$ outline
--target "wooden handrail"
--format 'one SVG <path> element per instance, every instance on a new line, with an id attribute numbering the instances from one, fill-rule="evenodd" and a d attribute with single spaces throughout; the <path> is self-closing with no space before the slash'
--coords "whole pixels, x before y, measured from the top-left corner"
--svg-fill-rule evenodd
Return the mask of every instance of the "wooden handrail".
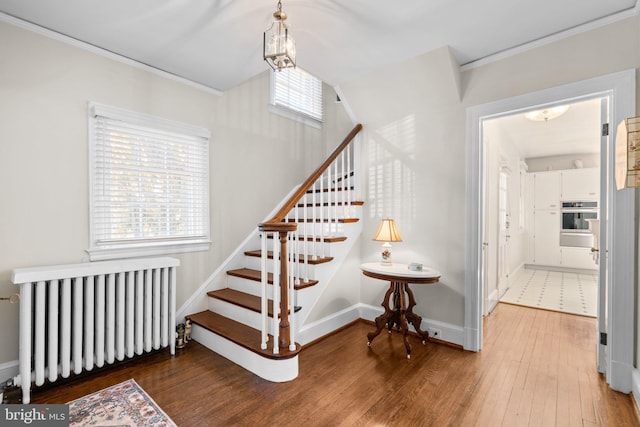
<path id="1" fill-rule="evenodd" d="M 345 138 L 343 141 L 329 156 L 307 179 L 274 216 L 273 218 L 263 223 L 259 224 L 260 231 L 277 231 L 285 229 L 288 231 L 293 231 L 297 229 L 297 224 L 283 223 L 283 221 L 286 216 L 304 195 L 319 178 L 338 156 L 349 144 L 355 137 L 359 133 L 362 128 L 362 124 L 357 124 Z"/>

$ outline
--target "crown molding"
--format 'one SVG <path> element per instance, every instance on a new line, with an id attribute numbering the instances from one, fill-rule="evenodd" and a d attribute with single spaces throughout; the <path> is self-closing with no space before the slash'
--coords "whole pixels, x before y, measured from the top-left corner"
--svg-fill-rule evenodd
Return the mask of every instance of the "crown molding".
<path id="1" fill-rule="evenodd" d="M 468 63 L 461 65 L 460 70 L 462 72 L 476 68 L 514 56 L 521 53 L 559 41 L 567 38 L 603 27 L 640 14 L 640 1 L 636 1 L 635 6 L 626 10 L 601 18 L 586 23 L 581 25 L 549 35 L 533 41 L 529 42 L 498 52 Z"/>

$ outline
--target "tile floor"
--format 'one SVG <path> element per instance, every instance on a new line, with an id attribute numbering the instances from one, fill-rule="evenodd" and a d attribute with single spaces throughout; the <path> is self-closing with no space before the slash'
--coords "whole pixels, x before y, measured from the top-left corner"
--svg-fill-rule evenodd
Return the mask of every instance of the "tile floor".
<path id="1" fill-rule="evenodd" d="M 568 313 L 592 317 L 597 317 L 597 274 L 584 274 L 539 270 L 523 269 L 512 278 L 511 285 L 500 300 L 501 302 Z"/>

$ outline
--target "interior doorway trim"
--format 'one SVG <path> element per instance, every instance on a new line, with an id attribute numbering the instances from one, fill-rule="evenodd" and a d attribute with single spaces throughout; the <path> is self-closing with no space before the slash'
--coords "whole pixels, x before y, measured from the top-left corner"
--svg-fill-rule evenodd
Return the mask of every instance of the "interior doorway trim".
<path id="1" fill-rule="evenodd" d="M 481 284 L 482 236 L 483 213 L 482 208 L 482 120 L 515 113 L 539 105 L 551 105 L 607 96 L 611 98 L 610 142 L 615 141 L 616 124 L 624 119 L 635 115 L 635 68 L 611 74 L 467 108 L 466 152 L 467 158 L 466 194 L 467 214 L 466 218 L 465 285 L 464 349 L 478 352 L 482 347 L 482 295 Z M 610 227 L 609 268 L 612 272 L 608 290 L 609 298 L 607 381 L 613 389 L 627 393 L 631 391 L 634 353 L 634 335 L 635 225 L 634 219 L 635 201 L 635 192 L 629 190 L 615 191 L 613 175 L 614 144 L 609 143 L 609 157 Z"/>

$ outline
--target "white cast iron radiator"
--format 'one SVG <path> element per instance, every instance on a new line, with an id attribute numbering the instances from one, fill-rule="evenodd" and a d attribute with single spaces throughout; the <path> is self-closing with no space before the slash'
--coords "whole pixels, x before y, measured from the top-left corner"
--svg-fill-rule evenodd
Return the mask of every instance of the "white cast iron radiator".
<path id="1" fill-rule="evenodd" d="M 171 354 L 175 353 L 176 268 L 181 264 L 178 259 L 163 257 L 14 269 L 11 282 L 20 286 L 19 373 L 14 382 L 22 387 L 23 403 L 30 403 L 30 389 L 32 382 L 38 387 L 47 380 L 51 382 L 79 373 L 169 346 Z"/>

